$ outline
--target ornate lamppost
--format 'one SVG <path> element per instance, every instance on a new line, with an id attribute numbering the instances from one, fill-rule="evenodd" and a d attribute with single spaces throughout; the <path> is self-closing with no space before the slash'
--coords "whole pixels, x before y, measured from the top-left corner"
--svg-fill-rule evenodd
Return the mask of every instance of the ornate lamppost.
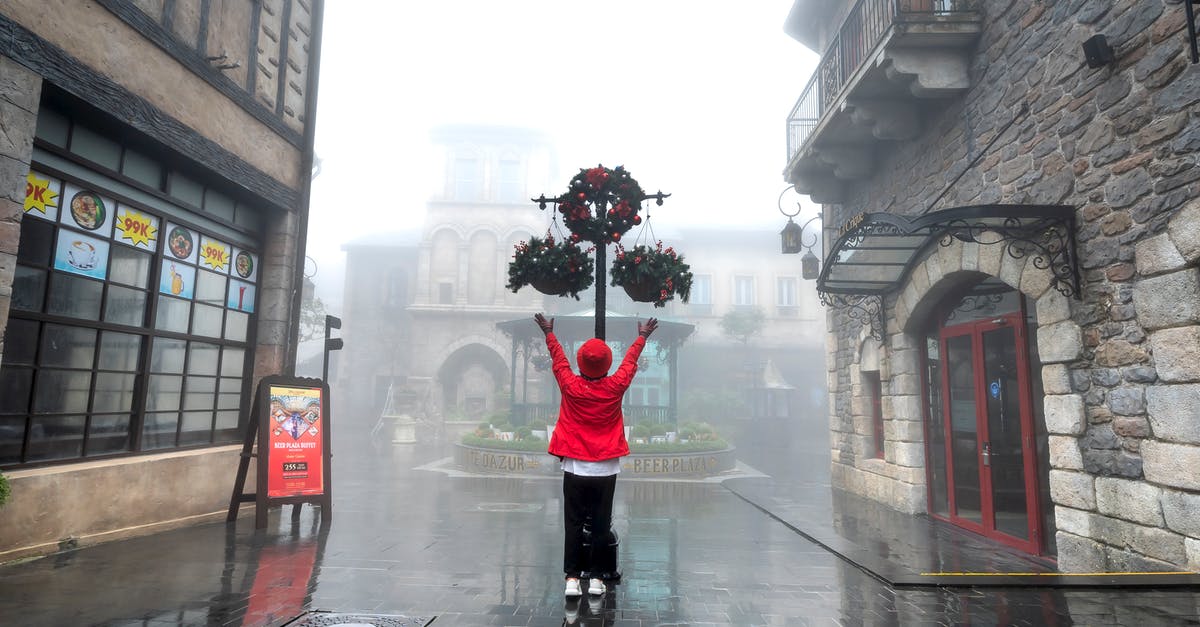
<path id="1" fill-rule="evenodd" d="M 622 166 L 610 169 L 600 166 L 582 170 L 571 181 L 565 194 L 550 199 L 543 195 L 531 200 L 544 210 L 554 204 L 555 225 L 559 215 L 571 235 L 557 239 L 550 230 L 544 238 L 531 237 L 529 241 L 519 243 L 509 268 L 508 288 L 515 292 L 527 284 L 549 295 L 578 297 L 578 293 L 595 283 L 595 338 L 605 339 L 606 280 L 608 276 L 607 246 L 616 244 L 616 253 L 611 272 L 612 285 L 623 287 L 634 301 L 652 303 L 659 308 L 677 295 L 686 303 L 690 294 L 692 275 L 682 256 L 670 247 L 664 249 L 661 241 L 636 244 L 628 250 L 620 242 L 622 235 L 643 222 L 641 211 L 643 202 L 653 199 L 659 207 L 670 194 L 659 192 L 647 194 Z M 579 245 L 586 242 L 590 246 L 585 250 Z M 595 261 L 588 255 L 595 252 Z"/>

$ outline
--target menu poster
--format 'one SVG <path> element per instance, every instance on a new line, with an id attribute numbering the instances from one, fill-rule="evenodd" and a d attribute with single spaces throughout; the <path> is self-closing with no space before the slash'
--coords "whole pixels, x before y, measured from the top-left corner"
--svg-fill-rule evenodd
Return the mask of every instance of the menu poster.
<path id="1" fill-rule="evenodd" d="M 101 195 L 97 192 L 89 189 L 85 189 L 71 183 L 64 184 L 63 200 L 66 204 L 61 218 L 61 222 L 107 238 L 112 235 L 112 227 L 117 207 L 114 201 Z"/>
<path id="2" fill-rule="evenodd" d="M 243 249 L 233 248 L 233 272 L 237 277 L 247 281 L 255 282 L 255 274 L 258 264 L 257 256 L 250 252 Z"/>
<path id="3" fill-rule="evenodd" d="M 157 242 L 159 238 L 159 218 L 142 212 L 123 204 L 118 207 L 114 237 L 119 242 L 129 244 L 140 249 L 154 251 L 157 247 Z"/>
<path id="4" fill-rule="evenodd" d="M 248 313 L 254 313 L 254 308 L 255 294 L 256 290 L 254 285 L 236 280 L 230 280 L 228 290 L 227 307 L 236 310 Z"/>
<path id="5" fill-rule="evenodd" d="M 198 234 L 190 229 L 168 222 L 166 229 L 166 238 L 167 250 L 163 257 L 193 264 L 197 262 Z"/>
<path id="6" fill-rule="evenodd" d="M 231 246 L 206 236 L 200 236 L 200 265 L 225 274 L 229 271 L 231 259 Z"/>
<path id="7" fill-rule="evenodd" d="M 110 245 L 108 241 L 85 235 L 66 229 L 62 229 L 59 235 L 55 253 L 54 264 L 55 269 L 98 279 L 106 279 Z"/>
<path id="8" fill-rule="evenodd" d="M 275 498 L 323 494 L 324 429 L 322 388 L 292 387 L 271 384 L 268 388 L 269 410 L 268 432 L 266 445 L 268 457 L 267 498 Z"/>
<path id="9" fill-rule="evenodd" d="M 196 277 L 196 271 L 194 267 L 173 261 L 168 257 L 162 259 L 159 292 L 186 299 L 193 299 Z"/>
<path id="10" fill-rule="evenodd" d="M 24 213 L 53 221 L 57 221 L 60 202 L 60 192 L 62 181 L 31 170 L 27 175 L 24 203 Z"/>

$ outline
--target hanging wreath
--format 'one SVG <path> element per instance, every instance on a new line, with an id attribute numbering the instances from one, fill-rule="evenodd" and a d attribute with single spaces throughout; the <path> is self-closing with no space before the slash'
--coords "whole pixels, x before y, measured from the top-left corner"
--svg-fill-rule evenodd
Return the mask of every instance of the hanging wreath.
<path id="1" fill-rule="evenodd" d="M 571 180 L 568 191 L 558 204 L 558 211 L 562 214 L 564 224 L 572 233 L 571 239 L 575 242 L 585 240 L 600 244 L 619 241 L 621 236 L 643 220 L 638 214 L 645 195 L 637 181 L 621 165 L 612 170 L 600 165 L 594 168 L 583 169 Z M 596 215 L 599 207 L 604 207 L 603 215 Z"/>
<path id="2" fill-rule="evenodd" d="M 655 246 L 637 245 L 628 250 L 619 244 L 611 272 L 611 285 L 623 287 L 633 300 L 639 302 L 653 302 L 655 307 L 662 307 L 677 295 L 686 303 L 689 299 L 693 276 L 690 267 L 672 247 L 664 248 L 660 240 Z"/>
<path id="3" fill-rule="evenodd" d="M 529 241 L 516 244 L 513 259 L 509 264 L 507 288 L 515 293 L 522 287 L 529 285 L 547 295 L 569 295 L 579 300 L 578 292 L 588 289 L 593 283 L 594 263 L 588 252 L 572 241 L 558 241 L 548 232 L 545 238 L 531 237 Z"/>

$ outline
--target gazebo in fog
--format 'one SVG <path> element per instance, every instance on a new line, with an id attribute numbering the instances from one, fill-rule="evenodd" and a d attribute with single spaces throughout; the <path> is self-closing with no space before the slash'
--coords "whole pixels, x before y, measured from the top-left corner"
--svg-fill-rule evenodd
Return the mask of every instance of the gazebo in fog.
<path id="1" fill-rule="evenodd" d="M 694 325 L 660 319 L 658 326 L 641 355 L 638 375 L 626 396 L 626 403 L 623 409 L 627 424 L 646 422 L 673 424 L 677 421 L 678 395 L 678 349 L 694 331 Z M 546 351 L 542 333 L 532 316 L 497 323 L 497 327 L 511 339 L 511 412 L 513 425 L 553 423 L 557 419 L 559 402 L 557 386 L 553 384 L 552 375 L 547 374 L 548 392 L 546 400 L 530 401 L 529 378 L 530 365 L 537 371 L 550 373 L 550 357 Z M 590 311 L 554 316 L 554 331 L 573 367 L 576 351 L 581 344 L 594 336 L 595 324 L 594 313 Z M 649 318 L 605 311 L 608 342 L 613 351 L 613 368 L 618 366 L 630 342 L 637 337 L 637 322 Z M 522 385 L 518 391 L 518 369 Z M 666 392 L 665 404 L 661 392 L 664 388 Z"/>

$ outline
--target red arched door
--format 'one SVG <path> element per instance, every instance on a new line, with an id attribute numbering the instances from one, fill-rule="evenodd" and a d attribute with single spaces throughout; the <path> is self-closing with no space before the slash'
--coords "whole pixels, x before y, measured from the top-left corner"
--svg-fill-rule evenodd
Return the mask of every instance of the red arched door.
<path id="1" fill-rule="evenodd" d="M 945 494 L 931 494 L 931 513 L 947 518 L 956 524 L 1031 553 L 1038 553 L 1042 544 L 1039 509 L 1034 417 L 1031 394 L 1030 369 L 1023 299 L 1014 291 L 1001 297 L 993 295 L 990 310 L 977 309 L 957 318 L 953 313 L 964 310 L 961 303 L 939 325 L 935 347 L 933 333 L 928 344 L 929 359 L 938 366 L 927 369 L 931 389 L 929 430 L 930 476 L 931 491 L 943 490 Z"/>

